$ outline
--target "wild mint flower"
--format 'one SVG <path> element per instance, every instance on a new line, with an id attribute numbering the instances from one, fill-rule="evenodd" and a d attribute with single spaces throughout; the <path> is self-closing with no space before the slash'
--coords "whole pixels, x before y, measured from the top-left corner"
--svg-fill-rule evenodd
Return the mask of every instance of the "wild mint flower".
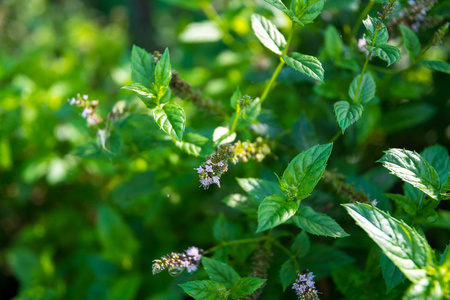
<path id="1" fill-rule="evenodd" d="M 221 145 L 218 147 L 217 151 L 208 156 L 203 164 L 197 168 L 193 168 L 197 171 L 201 185 L 204 189 L 208 189 L 211 184 L 215 184 L 220 187 L 220 179 L 223 173 L 225 173 L 228 169 L 228 161 L 230 160 L 235 164 L 240 161 L 245 162 L 251 159 L 259 162 L 263 160 L 266 155 L 270 153 L 270 147 L 263 141 L 262 137 L 258 137 L 254 143 L 248 142 L 249 141 L 243 142 L 239 141 L 232 145 L 231 144 Z"/>
<path id="2" fill-rule="evenodd" d="M 300 273 L 299 272 L 298 277 L 292 287 L 295 291 L 297 295 L 299 300 L 315 300 L 319 299 L 318 292 L 315 287 L 315 283 L 313 280 L 314 276 L 312 272 L 309 272 L 305 274 Z"/>
<path id="3" fill-rule="evenodd" d="M 87 118 L 89 116 L 93 113 L 93 110 L 90 108 L 84 108 L 83 113 L 82 111 L 81 115 L 83 118 Z"/>
<path id="4" fill-rule="evenodd" d="M 167 269 L 170 275 L 174 276 L 178 275 L 186 269 L 189 273 L 196 271 L 201 259 L 203 252 L 203 250 L 196 247 L 190 247 L 183 253 L 177 253 L 173 252 L 159 259 L 154 260 L 153 263 L 152 270 L 153 274 L 159 273 Z"/>
<path id="5" fill-rule="evenodd" d="M 88 126 L 93 126 L 103 122 L 103 121 L 95 112 L 97 106 L 99 102 L 98 100 L 90 100 L 88 99 L 88 95 L 84 95 L 82 96 L 78 93 L 76 98 L 67 99 L 70 105 L 75 105 L 78 107 L 83 108 L 81 115 L 84 119 L 85 118 Z"/>
<path id="6" fill-rule="evenodd" d="M 369 52 L 364 46 L 368 45 L 367 44 L 366 40 L 364 35 L 362 35 L 364 36 L 359 39 L 358 40 L 358 46 L 359 50 L 367 55 Z"/>
<path id="7" fill-rule="evenodd" d="M 441 21 L 434 16 L 428 16 L 427 12 L 431 10 L 438 1 L 436 0 L 421 0 L 413 1 L 409 0 L 405 6 L 398 13 L 392 17 L 392 22 L 388 25 L 390 34 L 395 34 L 396 31 L 394 26 L 400 24 L 408 27 L 417 32 L 421 29 L 425 29 L 434 26 Z"/>

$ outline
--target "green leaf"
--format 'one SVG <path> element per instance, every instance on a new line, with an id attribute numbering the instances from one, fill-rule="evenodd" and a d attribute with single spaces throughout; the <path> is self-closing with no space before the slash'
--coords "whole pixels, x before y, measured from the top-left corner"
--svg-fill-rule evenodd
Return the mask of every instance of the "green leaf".
<path id="1" fill-rule="evenodd" d="M 418 207 L 417 208 L 417 203 L 413 200 L 403 195 L 397 194 L 392 194 L 388 193 L 384 195 L 396 203 L 396 205 L 404 209 L 405 212 L 414 217 L 417 213 Z"/>
<path id="2" fill-rule="evenodd" d="M 221 241 L 231 240 L 235 238 L 236 234 L 236 228 L 233 223 L 228 222 L 224 215 L 221 212 L 218 217 L 214 223 L 213 230 L 213 235 L 216 240 L 220 242 Z"/>
<path id="3" fill-rule="evenodd" d="M 287 65 L 297 71 L 322 82 L 324 82 L 324 71 L 322 67 L 321 63 L 316 57 L 302 54 L 295 52 L 293 52 L 288 55 L 290 56 L 282 55 L 282 56 Z"/>
<path id="4" fill-rule="evenodd" d="M 132 71 L 131 76 L 133 83 L 139 83 L 147 87 L 151 87 L 152 86 L 155 67 L 154 57 L 143 49 L 137 46 L 133 45 L 132 51 L 131 64 Z"/>
<path id="5" fill-rule="evenodd" d="M 232 108 L 236 109 L 237 107 L 238 102 L 242 97 L 241 91 L 240 90 L 238 86 L 233 94 L 230 101 L 230 104 Z"/>
<path id="6" fill-rule="evenodd" d="M 380 262 L 380 266 L 382 271 L 382 274 L 386 284 L 388 291 L 394 288 L 404 281 L 406 278 L 396 265 L 385 255 L 381 254 Z"/>
<path id="7" fill-rule="evenodd" d="M 374 55 L 387 62 L 388 66 L 396 62 L 401 58 L 401 54 L 399 49 L 397 47 L 390 45 L 385 44 L 372 47 L 374 46 L 365 46 L 366 49 L 373 52 Z"/>
<path id="8" fill-rule="evenodd" d="M 361 103 L 355 103 L 351 105 L 346 101 L 339 101 L 334 104 L 334 111 L 339 125 L 341 129 L 343 134 L 348 127 L 354 123 L 359 120 L 363 112 L 364 108 Z"/>
<path id="9" fill-rule="evenodd" d="M 190 132 L 184 135 L 184 140 L 180 142 L 181 141 L 177 141 L 175 144 L 176 146 L 185 152 L 190 155 L 196 156 L 197 157 L 201 155 L 203 147 L 204 146 L 208 143 L 209 139 L 201 135 L 194 133 Z"/>
<path id="10" fill-rule="evenodd" d="M 300 228 L 312 234 L 317 235 L 333 237 L 344 237 L 349 236 L 339 225 L 336 221 L 327 215 L 322 213 L 318 213 L 314 211 L 311 207 L 307 206 L 300 206 L 296 214 L 293 218 L 294 223 Z"/>
<path id="11" fill-rule="evenodd" d="M 154 96 L 151 90 L 142 84 L 140 83 L 133 83 L 132 85 L 124 86 L 121 88 L 133 91 L 138 94 L 144 96 L 148 98 L 153 98 Z"/>
<path id="12" fill-rule="evenodd" d="M 285 6 L 281 0 L 263 0 L 268 3 L 274 7 L 278 9 L 287 14 L 289 11 L 286 6 Z"/>
<path id="13" fill-rule="evenodd" d="M 343 47 L 343 43 L 338 31 L 337 30 L 334 26 L 330 25 L 328 25 L 325 31 L 325 49 L 329 57 L 331 57 L 337 60 L 341 60 L 341 56 Z"/>
<path id="14" fill-rule="evenodd" d="M 151 90 L 142 84 L 140 83 L 133 83 L 132 85 L 124 86 L 123 85 L 122 89 L 130 90 L 134 92 L 135 92 L 148 108 L 152 109 L 157 105 L 156 101 L 155 96 Z"/>
<path id="15" fill-rule="evenodd" d="M 205 280 L 201 281 L 192 281 L 179 285 L 188 295 L 192 297 L 196 300 L 208 300 L 227 299 L 227 289 L 222 283 L 218 282 L 208 281 Z"/>
<path id="16" fill-rule="evenodd" d="M 298 203 L 295 201 L 288 201 L 285 197 L 281 195 L 275 194 L 264 199 L 259 206 L 258 211 L 258 225 L 257 232 L 261 232 L 271 228 L 273 228 L 285 222 L 294 215 L 298 207 Z"/>
<path id="17" fill-rule="evenodd" d="M 291 251 L 293 255 L 297 257 L 301 257 L 305 256 L 308 252 L 311 246 L 309 238 L 307 233 L 303 230 L 302 232 L 297 235 L 291 247 Z"/>
<path id="18" fill-rule="evenodd" d="M 312 23 L 314 20 L 320 13 L 323 8 L 324 4 L 324 0 L 292 0 L 290 8 L 288 15 L 294 22 L 298 23 L 302 26 L 306 24 Z"/>
<path id="19" fill-rule="evenodd" d="M 448 150 L 444 147 L 438 144 L 431 146 L 426 148 L 420 155 L 435 169 L 439 176 L 441 184 L 442 185 L 446 183 L 448 178 L 448 174 L 450 171 L 450 159 Z"/>
<path id="20" fill-rule="evenodd" d="M 369 16 L 364 20 L 363 19 L 363 23 L 366 28 L 366 34 L 365 38 L 368 44 L 372 45 L 376 30 L 376 22 L 380 20 L 377 19 Z M 378 46 L 385 45 L 389 38 L 388 30 L 384 24 L 383 23 L 381 29 L 378 30 L 374 46 Z"/>
<path id="21" fill-rule="evenodd" d="M 376 88 L 376 84 L 371 74 L 370 73 L 366 73 L 363 78 L 360 87 L 358 94 L 358 99 L 354 99 L 356 90 L 360 79 L 360 75 L 357 75 L 353 80 L 349 88 L 349 95 L 351 99 L 352 99 L 354 103 L 365 103 L 363 104 L 370 102 L 375 96 Z"/>
<path id="22" fill-rule="evenodd" d="M 404 44 L 412 60 L 415 60 L 420 55 L 421 45 L 420 47 L 420 42 L 416 34 L 410 28 L 403 25 L 399 25 L 403 39 Z"/>
<path id="23" fill-rule="evenodd" d="M 265 198 L 270 196 L 274 194 L 280 194 L 282 193 L 280 189 L 278 184 L 274 182 L 262 179 L 252 178 L 236 178 L 240 187 L 252 197 L 261 203 Z"/>
<path id="24" fill-rule="evenodd" d="M 156 122 L 161 129 L 166 133 L 178 141 L 181 141 L 182 139 L 185 128 L 186 117 L 183 108 L 177 104 L 172 102 L 165 105 L 161 108 L 158 107 L 153 110 L 153 115 Z"/>
<path id="25" fill-rule="evenodd" d="M 259 288 L 265 283 L 267 279 L 262 279 L 254 277 L 243 277 L 235 282 L 234 284 L 231 288 L 231 293 L 230 295 L 232 299 L 241 299 L 249 295 L 250 295 Z"/>
<path id="26" fill-rule="evenodd" d="M 396 265 L 409 280 L 415 283 L 426 278 L 427 274 L 426 267 L 434 267 L 433 252 L 425 238 L 414 229 L 402 221 L 396 219 L 376 208 L 366 204 L 357 203 L 355 204 L 342 204 L 356 222 L 381 249 L 386 256 Z"/>
<path id="27" fill-rule="evenodd" d="M 166 48 L 163 54 L 157 64 L 156 64 L 154 76 L 153 90 L 158 98 L 158 99 L 162 98 L 167 91 L 172 77 L 172 73 L 170 61 L 169 50 L 170 49 Z"/>
<path id="28" fill-rule="evenodd" d="M 401 300 L 407 300 L 428 299 L 448 299 L 448 295 L 444 294 L 443 289 L 438 280 L 425 278 L 418 282 L 411 285 L 403 296 Z"/>
<path id="29" fill-rule="evenodd" d="M 450 74 L 450 64 L 444 61 L 433 61 L 423 60 L 425 61 L 420 61 L 420 64 L 423 66 L 433 70 Z"/>
<path id="30" fill-rule="evenodd" d="M 404 181 L 409 183 L 422 191 L 431 197 L 437 200 L 439 199 L 440 183 L 439 176 L 434 168 L 428 164 L 428 162 L 418 154 L 418 153 L 403 149 L 390 149 L 384 153 L 386 154 L 378 161 L 382 163 L 384 167 L 391 171 L 391 173 L 402 179 Z"/>
<path id="31" fill-rule="evenodd" d="M 210 258 L 203 256 L 201 261 L 207 273 L 211 278 L 214 281 L 222 283 L 229 289 L 236 281 L 240 279 L 239 274 L 231 267 L 226 264 Z"/>
<path id="32" fill-rule="evenodd" d="M 228 128 L 226 127 L 219 126 L 214 130 L 212 139 L 214 143 L 214 146 L 218 146 L 224 144 L 232 143 L 236 138 L 236 136 L 237 136 L 235 132 L 231 133 L 230 132 Z"/>
<path id="33" fill-rule="evenodd" d="M 244 213 L 250 215 L 256 215 L 260 202 L 259 202 L 253 198 L 246 197 L 240 194 L 231 194 L 222 200 L 223 203 Z"/>
<path id="34" fill-rule="evenodd" d="M 322 145 L 317 145 L 297 155 L 289 164 L 283 173 L 282 180 L 290 189 L 295 189 L 297 199 L 301 200 L 309 196 L 321 178 L 325 170 L 327 161 L 331 153 L 333 145 L 332 143 L 328 144 Z M 286 193 L 286 190 L 281 189 Z"/>
<path id="35" fill-rule="evenodd" d="M 280 272 L 280 278 L 283 288 L 283 293 L 286 289 L 286 288 L 294 282 L 298 275 L 293 262 L 291 259 L 286 260 L 281 267 Z"/>
<path id="36" fill-rule="evenodd" d="M 274 24 L 270 21 L 262 16 L 257 14 L 253 14 L 251 20 L 253 30 L 255 34 L 262 44 L 267 48 L 276 54 L 280 55 L 284 49 L 286 45 L 286 41 L 284 36 L 280 33 Z"/>

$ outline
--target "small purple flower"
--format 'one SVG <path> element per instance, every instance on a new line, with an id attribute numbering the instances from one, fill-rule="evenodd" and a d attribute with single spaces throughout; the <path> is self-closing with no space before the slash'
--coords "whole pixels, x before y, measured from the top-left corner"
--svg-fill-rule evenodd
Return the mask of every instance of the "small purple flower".
<path id="1" fill-rule="evenodd" d="M 208 172 L 213 172 L 212 166 L 210 165 L 206 165 L 205 167 L 205 171 Z"/>
<path id="2" fill-rule="evenodd" d="M 299 300 L 305 300 L 309 299 L 313 300 L 319 299 L 318 294 L 318 292 L 315 287 L 315 282 L 313 281 L 314 275 L 310 272 L 306 274 L 299 274 L 298 277 L 292 287 L 295 290 Z"/>
<path id="3" fill-rule="evenodd" d="M 76 99 L 75 98 L 71 98 L 69 104 L 72 105 L 76 104 Z"/>
<path id="4" fill-rule="evenodd" d="M 89 115 L 92 114 L 93 110 L 90 108 L 86 107 L 83 111 L 81 115 L 84 119 L 85 118 Z"/>
<path id="5" fill-rule="evenodd" d="M 209 186 L 212 182 L 211 178 L 205 178 L 207 179 L 202 179 L 200 180 L 201 186 L 199 187 L 203 186 L 205 190 L 206 189 L 210 187 Z"/>
<path id="6" fill-rule="evenodd" d="M 194 170 L 197 170 L 197 173 L 202 173 L 204 171 L 202 167 L 201 166 L 197 168 L 194 168 Z"/>
<path id="7" fill-rule="evenodd" d="M 85 100 L 88 100 L 88 95 L 84 95 L 81 97 Z"/>
<path id="8" fill-rule="evenodd" d="M 195 261 L 199 261 L 200 260 L 202 256 L 198 248 L 193 246 L 193 247 L 188 248 L 186 251 L 186 255 L 192 257 Z"/>
<path id="9" fill-rule="evenodd" d="M 211 165 L 209 164 L 213 164 L 212 163 L 210 159 L 209 158 L 206 162 L 206 164 Z"/>
<path id="10" fill-rule="evenodd" d="M 218 176 L 213 176 L 212 179 L 212 183 L 214 183 L 218 185 L 219 187 L 220 185 L 220 177 Z"/>
<path id="11" fill-rule="evenodd" d="M 220 162 L 216 165 L 220 167 L 224 166 L 224 163 L 222 161 L 218 161 Z"/>

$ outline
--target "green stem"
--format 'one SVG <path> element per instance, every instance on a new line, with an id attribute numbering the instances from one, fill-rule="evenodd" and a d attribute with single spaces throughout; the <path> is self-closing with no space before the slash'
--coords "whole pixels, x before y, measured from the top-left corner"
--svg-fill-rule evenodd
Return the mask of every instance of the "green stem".
<path id="1" fill-rule="evenodd" d="M 275 239 L 271 238 L 272 243 L 288 255 L 294 264 L 295 268 L 298 274 L 300 271 L 300 269 L 297 261 L 295 255 L 292 254 L 287 248 L 282 245 L 277 241 Z"/>
<path id="2" fill-rule="evenodd" d="M 266 86 L 265 90 L 264 90 L 262 95 L 260 98 L 260 103 L 263 103 L 265 99 L 266 99 L 268 94 L 278 75 L 285 63 L 285 61 L 280 56 L 280 61 L 272 76 L 269 81 L 269 82 Z M 282 52 L 282 55 L 286 55 L 290 44 L 292 40 L 294 29 L 296 24 L 292 22 L 291 28 L 286 45 Z"/>
<path id="3" fill-rule="evenodd" d="M 370 51 L 367 56 L 361 73 L 360 78 L 358 82 L 357 89 L 356 89 L 353 101 L 355 103 L 359 103 L 358 98 L 359 93 L 361 86 L 364 75 L 367 68 L 368 63 L 371 55 L 372 55 L 372 51 Z"/>
<path id="4" fill-rule="evenodd" d="M 202 6 L 202 10 L 203 10 L 208 19 L 218 24 L 221 29 L 223 33 L 223 35 L 222 39 L 225 44 L 230 47 L 233 47 L 234 39 L 234 38 L 230 33 L 226 24 L 219 15 L 211 4 L 210 2 L 204 2 Z"/>
<path id="5" fill-rule="evenodd" d="M 333 137 L 329 142 L 329 143 L 333 143 L 341 136 L 342 132 L 340 129 Z"/>
<path id="6" fill-rule="evenodd" d="M 263 237 L 245 239 L 230 241 L 226 242 L 226 241 L 220 243 L 220 244 L 209 249 L 204 252 L 205 255 L 214 252 L 223 247 L 229 246 L 242 244 L 259 242 L 267 239 L 269 237 L 267 236 L 261 236 Z"/>
<path id="7" fill-rule="evenodd" d="M 366 70 L 371 56 L 373 51 L 369 51 L 364 64 L 360 77 L 354 97 L 353 101 L 354 103 L 358 103 L 360 102 L 358 99 L 359 93 L 364 75 Z M 377 26 L 372 42 L 371 46 L 373 47 L 375 44 L 377 36 L 379 30 L 378 26 Z"/>
<path id="8" fill-rule="evenodd" d="M 350 41 L 353 45 L 355 43 L 356 39 L 356 35 L 358 30 L 361 25 L 362 21 L 369 12 L 375 3 L 374 0 L 370 0 L 368 4 L 364 10 L 363 10 L 353 28 L 351 33 L 351 37 Z"/>
<path id="9" fill-rule="evenodd" d="M 236 115 L 235 116 L 232 126 L 230 130 L 230 133 L 236 132 L 235 131 L 237 124 L 241 111 L 241 109 L 239 103 L 237 103 Z"/>

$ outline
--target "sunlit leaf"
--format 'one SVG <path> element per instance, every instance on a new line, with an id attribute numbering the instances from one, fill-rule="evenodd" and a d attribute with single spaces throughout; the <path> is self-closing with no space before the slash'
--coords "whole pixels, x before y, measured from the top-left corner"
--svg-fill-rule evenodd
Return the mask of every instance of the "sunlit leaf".
<path id="1" fill-rule="evenodd" d="M 258 213 L 258 227 L 257 232 L 261 232 L 277 226 L 285 222 L 294 215 L 298 207 L 298 203 L 295 201 L 289 201 L 283 196 L 276 194 L 264 199 L 259 206 Z"/>
<path id="2" fill-rule="evenodd" d="M 427 274 L 426 267 L 434 267 L 433 252 L 425 238 L 414 229 L 402 221 L 398 220 L 383 212 L 375 207 L 365 204 L 357 203 L 355 204 L 345 204 L 343 205 L 358 225 L 362 227 L 373 241 L 380 247 L 383 252 L 402 272 L 410 281 L 417 283 L 426 278 Z"/>
<path id="3" fill-rule="evenodd" d="M 255 34 L 262 44 L 267 48 L 276 54 L 281 55 L 281 53 L 284 49 L 286 45 L 286 41 L 284 37 L 278 30 L 274 24 L 269 20 L 260 15 L 254 14 L 252 16 L 252 27 Z"/>
<path id="4" fill-rule="evenodd" d="M 296 225 L 311 234 L 318 235 L 333 237 L 344 237 L 349 236 L 334 219 L 325 214 L 315 212 L 311 207 L 305 206 L 300 206 L 296 214 L 293 218 Z"/>

